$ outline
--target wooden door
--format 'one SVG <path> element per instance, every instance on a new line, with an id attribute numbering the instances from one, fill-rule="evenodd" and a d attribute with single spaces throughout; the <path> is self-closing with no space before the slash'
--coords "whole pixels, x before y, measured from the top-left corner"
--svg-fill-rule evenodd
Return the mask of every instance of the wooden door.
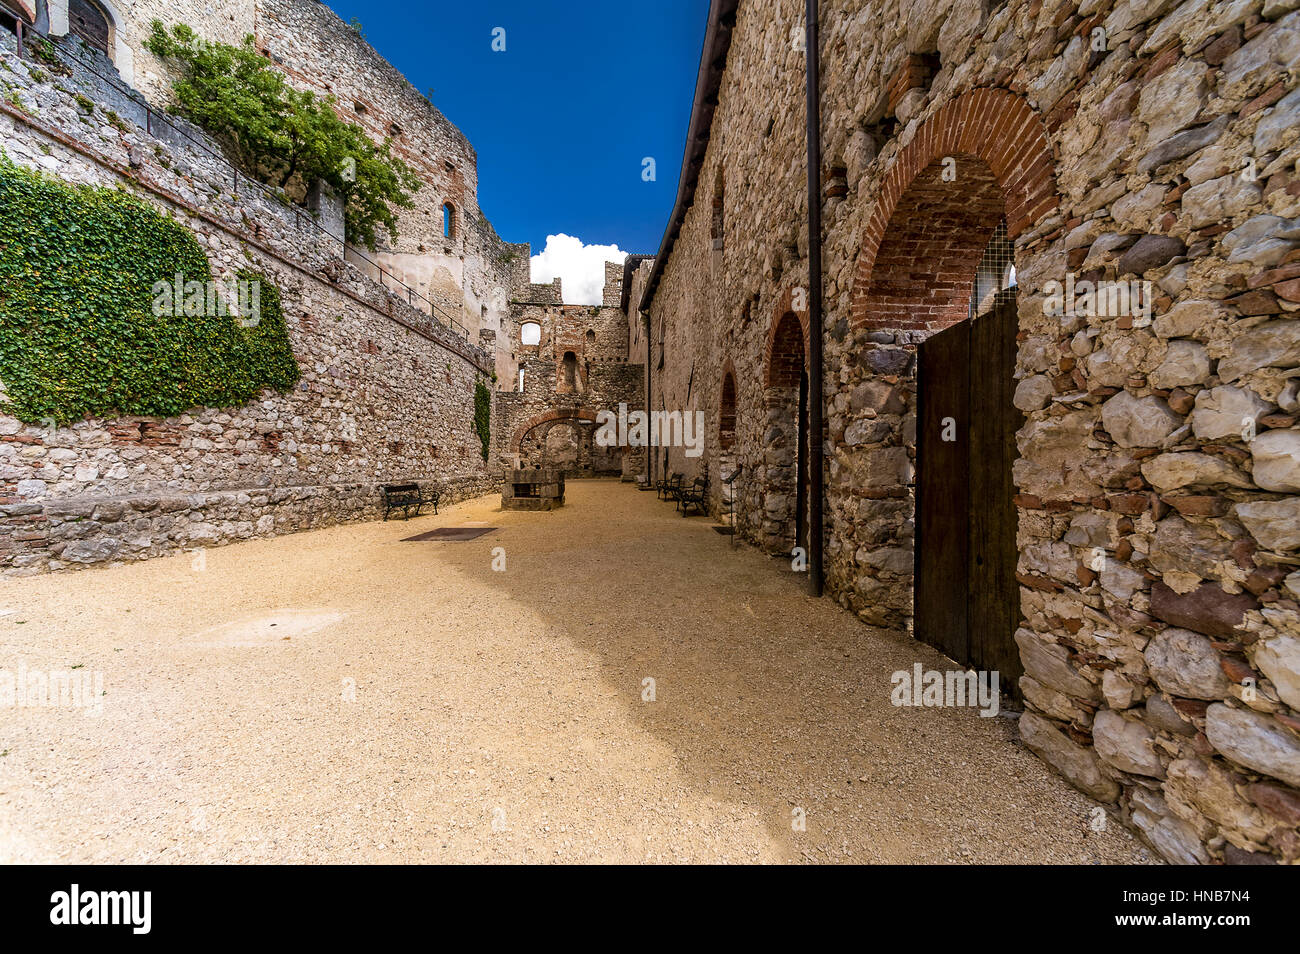
<path id="1" fill-rule="evenodd" d="M 1023 673 L 1014 634 L 1020 622 L 1019 585 L 1016 579 L 1018 514 L 1014 502 L 1013 464 L 1017 456 L 1016 433 L 1023 424 L 1023 415 L 1013 406 L 1018 319 L 1014 293 L 1000 295 L 992 312 L 973 320 L 971 335 L 971 467 L 970 502 L 971 525 L 969 574 L 970 662 L 979 669 L 999 671 L 1003 691 L 1018 699 L 1018 679 Z"/>
<path id="2" fill-rule="evenodd" d="M 916 636 L 959 662 L 965 662 L 969 648 L 967 589 L 969 550 L 969 385 L 970 323 L 961 322 L 928 338 L 919 349 L 918 455 L 914 604 Z"/>
<path id="3" fill-rule="evenodd" d="M 804 371 L 800 376 L 795 450 L 796 458 L 795 470 L 796 478 L 795 530 L 795 547 L 803 548 L 807 553 L 808 471 L 808 375 Z"/>
<path id="4" fill-rule="evenodd" d="M 1017 450 L 1014 436 L 1024 420 L 1013 404 L 1017 318 L 1014 294 L 1004 295 L 990 313 L 933 335 L 919 349 L 917 520 L 915 624 L 917 638 L 937 647 L 959 663 L 979 670 L 1000 672 L 1001 690 L 1018 699 L 1018 677 L 1023 673 L 1013 635 L 1019 623 L 1019 588 L 1015 577 L 1017 516 L 1011 470 Z"/>

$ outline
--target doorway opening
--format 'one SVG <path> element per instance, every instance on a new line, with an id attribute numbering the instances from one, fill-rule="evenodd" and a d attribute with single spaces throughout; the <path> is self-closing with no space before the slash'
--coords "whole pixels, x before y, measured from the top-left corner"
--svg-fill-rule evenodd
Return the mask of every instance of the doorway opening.
<path id="1" fill-rule="evenodd" d="M 804 330 L 795 312 L 786 312 L 777 323 L 770 347 L 765 395 L 766 423 L 761 480 L 764 492 L 762 513 L 756 515 L 760 542 L 769 553 L 789 556 L 796 547 L 806 547 L 808 500 L 808 384 Z"/>
<path id="2" fill-rule="evenodd" d="M 958 155 L 954 162 L 935 161 L 920 171 L 898 199 L 875 258 L 867 304 L 868 318 L 884 327 L 904 329 L 917 343 L 912 623 L 914 637 L 941 650 L 960 665 L 999 673 L 1000 688 L 1015 697 L 1022 670 L 1014 637 L 1020 618 L 1016 539 L 1018 520 L 1011 469 L 1017 452 L 1014 435 L 1024 421 L 1012 403 L 1018 327 L 1011 244 L 1007 236 L 1005 196 L 991 168 L 976 156 Z"/>

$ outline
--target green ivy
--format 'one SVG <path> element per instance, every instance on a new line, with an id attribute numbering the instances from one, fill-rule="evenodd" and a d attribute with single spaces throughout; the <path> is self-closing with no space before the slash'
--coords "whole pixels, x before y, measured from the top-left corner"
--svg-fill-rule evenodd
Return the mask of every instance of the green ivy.
<path id="1" fill-rule="evenodd" d="M 171 416 L 196 407 L 236 407 L 247 403 L 268 387 L 286 392 L 299 377 L 275 286 L 254 271 L 239 272 L 240 280 L 260 282 L 260 321 L 245 323 L 224 309 L 202 309 L 200 314 L 155 314 L 155 283 L 173 283 L 176 277 L 206 283 L 212 278 L 206 256 L 191 232 L 147 202 L 123 190 L 76 185 L 20 168 L 0 152 L 0 376 L 6 393 L 0 408 L 27 422 L 69 422 L 85 415 L 110 417 L 121 414 Z"/>
<path id="2" fill-rule="evenodd" d="M 375 143 L 360 125 L 343 120 L 337 99 L 293 88 L 284 73 L 272 67 L 249 35 L 237 46 L 205 41 L 186 24 L 176 24 L 169 30 L 155 19 L 144 47 L 177 69 L 172 85 L 176 103 L 170 108 L 215 136 L 245 171 L 274 189 L 289 194 L 284 200 L 302 202 L 316 185 L 326 183 L 343 201 L 347 241 L 376 251 L 382 232 L 395 242 L 400 210 L 414 208 L 412 196 L 422 185 L 413 169 L 393 153 L 391 140 Z"/>
<path id="3" fill-rule="evenodd" d="M 489 459 L 490 427 L 490 414 L 491 392 L 481 379 L 476 379 L 475 390 L 475 426 L 482 445 L 482 456 L 485 461 Z"/>

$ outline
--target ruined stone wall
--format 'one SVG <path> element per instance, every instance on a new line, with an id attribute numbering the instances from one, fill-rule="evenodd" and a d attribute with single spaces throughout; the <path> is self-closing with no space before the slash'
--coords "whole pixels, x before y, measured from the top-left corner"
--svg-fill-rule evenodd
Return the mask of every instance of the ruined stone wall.
<path id="1" fill-rule="evenodd" d="M 630 275 L 630 287 L 628 291 L 628 355 L 630 362 L 646 364 L 649 356 L 649 340 L 646 333 L 644 317 L 640 311 L 640 304 L 650 272 L 653 267 L 653 259 L 649 259 L 637 265 Z"/>
<path id="2" fill-rule="evenodd" d="M 394 152 L 415 169 L 423 187 L 414 196 L 415 207 L 400 214 L 397 241 L 367 256 L 460 321 L 475 337 L 480 329 L 499 330 L 523 263 L 526 275 L 529 247 L 502 242 L 478 206 L 477 154 L 463 133 L 353 29 L 323 4 L 300 0 L 257 0 L 257 44 L 300 85 L 335 96 L 346 119 L 359 123 L 376 141 L 392 140 Z M 444 236 L 443 203 L 452 205 L 452 236 Z"/>
<path id="3" fill-rule="evenodd" d="M 248 266 L 264 273 L 279 289 L 291 343 L 302 374 L 296 389 L 284 395 L 267 392 L 244 408 L 198 408 L 180 416 L 80 420 L 68 427 L 42 427 L 0 415 L 0 563 L 9 574 L 135 558 L 378 516 L 380 483 L 414 480 L 438 483 L 451 500 L 488 491 L 498 482 L 485 468 L 473 422 L 475 379 L 491 373 L 491 357 L 378 286 L 338 257 L 335 249 L 294 210 L 266 197 L 248 182 L 231 181 L 229 167 L 198 148 L 187 150 L 153 138 L 122 116 L 85 105 L 97 90 L 87 77 L 38 73 L 6 49 L 1 55 L 0 144 L 14 161 L 72 182 L 124 187 L 148 199 L 194 230 L 217 274 Z"/>
<path id="4" fill-rule="evenodd" d="M 528 322 L 540 325 L 540 342 L 535 345 L 515 344 L 515 365 L 524 372 L 524 390 L 518 391 L 518 372 L 513 376 L 514 391 L 500 390 L 495 396 L 493 462 L 503 467 L 519 463 L 561 467 L 571 476 L 637 473 L 641 455 L 625 453 L 621 448 L 602 448 L 593 440 L 596 416 L 602 409 L 618 412 L 620 403 L 637 410 L 643 406 L 643 366 L 628 363 L 628 318 L 621 308 L 622 266 L 607 265 L 603 306 L 562 305 L 560 283 L 530 286 L 531 301 L 512 301 L 509 323 L 518 343 L 518 329 Z M 565 354 L 573 354 L 571 383 L 566 377 Z"/>
<path id="5" fill-rule="evenodd" d="M 996 223 L 996 196 L 1015 244 L 1020 319 L 1016 406 L 1028 416 L 1018 436 L 1019 541 L 1025 742 L 1076 785 L 1110 805 L 1172 861 L 1300 860 L 1300 436 L 1295 378 L 1300 377 L 1300 141 L 1300 17 L 1295 0 L 1122 0 L 900 3 L 836 0 L 822 5 L 828 590 L 871 625 L 910 629 L 918 342 L 963 316 L 975 264 Z M 702 408 L 714 428 L 724 368 L 735 367 L 742 534 L 759 543 L 788 509 L 789 484 L 769 469 L 773 421 L 769 369 L 798 342 L 776 332 L 787 312 L 806 327 L 799 294 L 808 282 L 801 2 L 741 2 L 698 190 L 651 305 L 652 339 L 662 336 L 667 366 L 654 377 L 655 405 Z M 1045 308 L 1050 281 L 1152 281 L 1151 314 L 1060 316 Z M 720 457 L 712 430 L 701 466 L 716 476 Z M 668 467 L 690 472 L 695 463 L 670 451 Z M 943 179 L 944 157 L 955 159 L 956 178 Z"/>

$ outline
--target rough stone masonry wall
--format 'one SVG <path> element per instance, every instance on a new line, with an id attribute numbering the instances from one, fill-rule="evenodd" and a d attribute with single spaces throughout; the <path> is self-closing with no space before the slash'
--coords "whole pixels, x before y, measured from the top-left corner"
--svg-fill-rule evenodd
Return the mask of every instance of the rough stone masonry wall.
<path id="1" fill-rule="evenodd" d="M 995 222 L 971 219 L 966 246 L 926 244 L 921 190 L 944 155 L 958 158 L 958 190 L 1003 196 L 1020 284 L 1017 406 L 1026 413 L 1017 465 L 1022 628 L 1016 635 L 1026 670 L 1021 737 L 1057 770 L 1133 824 L 1167 859 L 1183 862 L 1300 861 L 1300 400 L 1300 173 L 1300 18 L 1296 0 L 1087 0 L 1079 5 L 1038 0 L 885 2 L 823 2 L 828 585 L 833 596 L 873 625 L 910 628 L 917 343 L 950 321 L 962 275 L 894 284 L 899 238 L 916 242 L 914 262 L 965 259 Z M 667 365 L 654 382 L 669 407 L 696 400 L 714 422 L 723 367 L 735 367 L 738 457 L 760 467 L 769 426 L 764 383 L 775 327 L 807 282 L 803 90 L 801 2 L 741 2 L 697 195 L 652 302 L 652 334 L 663 328 Z M 1074 277 L 1153 281 L 1153 316 L 1058 319 L 1045 313 L 1045 284 Z M 742 487 L 742 532 L 755 539 L 767 499 L 784 491 L 757 475 Z M 721 198 L 723 227 L 719 251 L 713 205 Z M 718 467 L 712 430 L 706 467 Z"/>
<path id="2" fill-rule="evenodd" d="M 32 76 L 32 67 L 8 50 L 0 54 L 0 144 L 14 161 L 69 181 L 128 187 L 192 227 L 218 275 L 245 266 L 261 271 L 281 290 L 283 311 L 302 378 L 291 394 L 271 394 L 242 408 L 200 409 L 171 418 L 88 419 L 60 428 L 26 425 L 9 416 L 0 419 L 0 563 L 8 574 L 130 559 L 377 516 L 380 483 L 413 480 L 437 482 L 451 499 L 487 492 L 498 483 L 483 463 L 473 422 L 475 377 L 491 372 L 491 358 L 378 286 L 338 258 L 336 250 L 292 210 L 263 196 L 248 181 L 232 182 L 229 167 L 198 150 L 186 151 L 154 139 L 120 116 L 115 120 L 100 107 L 87 112 L 73 96 L 95 93 L 84 77 Z"/>
<path id="3" fill-rule="evenodd" d="M 603 409 L 617 413 L 622 402 L 632 411 L 643 406 L 644 367 L 628 363 L 628 318 L 621 308 L 622 266 L 607 263 L 603 306 L 560 305 L 559 284 L 529 286 L 528 301 L 512 301 L 509 325 L 515 340 L 515 367 L 524 371 L 524 391 L 517 391 L 518 373 L 514 374 L 515 391 L 500 390 L 495 396 L 493 462 L 504 468 L 520 462 L 564 467 L 570 476 L 639 473 L 641 454 L 602 448 L 593 441 L 595 416 Z M 538 345 L 519 344 L 519 330 L 526 322 L 540 325 L 541 336 Z M 564 379 L 563 357 L 567 351 L 576 355 L 575 386 L 569 388 Z"/>
<path id="4" fill-rule="evenodd" d="M 350 250 L 350 261 L 377 281 L 384 279 L 367 258 L 432 302 L 441 313 L 461 323 L 475 342 L 481 330 L 499 331 L 511 295 L 527 281 L 528 245 L 502 242 L 479 208 L 477 198 L 477 157 L 466 136 L 355 31 L 324 4 L 310 0 L 224 0 L 217 4 L 180 0 L 168 3 L 151 0 L 121 0 L 107 5 L 114 21 L 115 63 L 125 81 L 157 106 L 171 102 L 169 67 L 143 48 L 155 17 L 168 25 L 186 23 L 205 39 L 237 45 L 252 34 L 259 49 L 298 86 L 336 97 L 342 117 L 360 125 L 377 141 L 391 139 L 395 153 L 414 168 L 423 186 L 414 196 L 415 207 L 400 214 L 398 239 L 390 244 L 385 234 L 379 251 Z M 453 236 L 443 237 L 442 203 L 450 202 L 455 210 Z"/>
<path id="5" fill-rule="evenodd" d="M 362 125 L 375 140 L 391 139 L 394 152 L 414 168 L 423 186 L 414 196 L 415 207 L 400 214 L 398 241 L 366 255 L 461 322 L 477 342 L 478 330 L 500 330 L 511 297 L 527 276 L 529 245 L 503 243 L 479 208 L 477 192 L 477 155 L 465 135 L 400 73 L 324 4 L 305 0 L 255 0 L 257 45 L 298 83 L 337 98 L 345 117 Z M 444 237 L 442 203 L 453 205 L 453 235 Z"/>

